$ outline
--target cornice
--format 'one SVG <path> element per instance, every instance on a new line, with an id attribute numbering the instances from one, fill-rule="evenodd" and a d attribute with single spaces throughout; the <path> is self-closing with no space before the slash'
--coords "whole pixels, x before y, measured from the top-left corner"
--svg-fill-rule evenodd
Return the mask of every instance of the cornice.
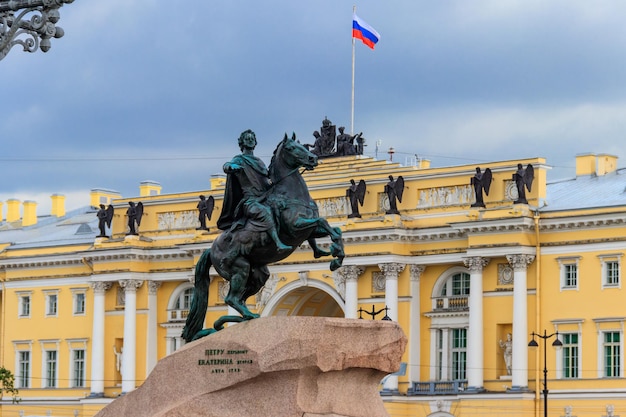
<path id="1" fill-rule="evenodd" d="M 534 219 L 527 217 L 520 217 L 514 218 L 492 220 L 486 220 L 454 223 L 450 225 L 461 233 L 466 234 L 484 234 L 508 232 L 534 232 Z"/>
<path id="2" fill-rule="evenodd" d="M 607 227 L 626 226 L 626 213 L 620 213 L 600 214 L 594 215 L 580 216 L 553 218 L 546 219 L 542 217 L 539 222 L 539 227 L 540 231 L 569 230 L 583 228 L 598 228 Z"/>

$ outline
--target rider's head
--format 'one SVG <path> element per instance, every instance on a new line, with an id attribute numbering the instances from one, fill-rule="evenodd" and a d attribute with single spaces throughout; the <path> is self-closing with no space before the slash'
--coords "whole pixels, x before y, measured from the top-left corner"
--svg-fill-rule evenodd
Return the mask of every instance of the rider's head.
<path id="1" fill-rule="evenodd" d="M 244 144 L 245 146 L 246 144 L 249 148 L 251 144 L 253 149 L 256 146 L 257 142 L 255 134 L 252 130 L 249 129 L 243 132 L 242 132 L 238 140 L 239 147 L 243 152 Z M 248 141 L 248 144 L 244 143 Z"/>

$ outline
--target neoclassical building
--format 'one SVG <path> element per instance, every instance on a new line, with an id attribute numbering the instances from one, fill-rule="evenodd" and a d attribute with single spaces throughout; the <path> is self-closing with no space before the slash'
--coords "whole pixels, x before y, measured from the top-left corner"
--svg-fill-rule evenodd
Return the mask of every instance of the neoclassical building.
<path id="1" fill-rule="evenodd" d="M 548 183 L 546 174 L 549 167 L 543 158 L 485 163 L 479 167 L 492 176 L 488 194 L 482 195 L 485 207 L 477 206 L 473 181 L 476 165 L 433 168 L 425 160 L 413 167 L 356 155 L 325 159 L 304 177 L 323 217 L 343 231 L 346 255 L 343 268 L 330 272 L 328 258 L 316 259 L 307 243 L 284 261 L 270 266 L 271 277 L 261 292 L 250 299 L 250 308 L 263 316 L 286 315 L 327 316 L 369 320 L 387 317 L 400 323 L 409 341 L 401 370 L 381 381 L 380 393 L 391 416 L 543 416 L 544 368 L 547 378 L 549 415 L 562 416 L 626 416 L 626 388 L 624 376 L 624 295 L 621 285 L 621 259 L 626 250 L 626 178 L 617 167 L 617 157 L 605 154 L 577 155 L 575 178 Z M 140 386 L 158 360 L 184 345 L 181 335 L 193 291 L 195 262 L 220 233 L 216 226 L 224 194 L 224 177 L 214 176 L 209 189 L 191 193 L 162 193 L 158 182 L 141 182 L 138 197 L 124 197 L 111 190 L 93 189 L 90 207 L 66 213 L 62 195 L 52 195 L 52 214 L 38 217 L 35 201 L 5 201 L 0 226 L 0 271 L 2 312 L 0 362 L 14 373 L 21 401 L 15 405 L 5 396 L 1 405 L 1 416 L 91 416 L 115 398 Z M 206 326 L 229 311 L 223 300 L 229 284 L 215 273 L 210 284 Z M 350 216 L 352 209 L 347 194 L 352 179 L 367 186 L 359 217 Z M 99 204 L 115 207 L 109 237 L 99 237 L 97 210 Z M 127 235 L 128 202 L 142 203 L 143 213 L 138 235 Z M 200 193 L 216 202 L 206 230 L 199 230 L 198 205 Z M 395 201 L 399 214 L 389 214 L 388 176 L 403 180 L 401 200 Z M 534 174 L 520 202 L 519 165 Z"/>

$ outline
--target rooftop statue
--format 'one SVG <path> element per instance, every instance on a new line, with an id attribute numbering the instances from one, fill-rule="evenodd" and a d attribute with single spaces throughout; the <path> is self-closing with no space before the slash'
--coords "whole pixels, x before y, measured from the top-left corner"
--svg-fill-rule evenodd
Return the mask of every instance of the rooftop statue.
<path id="1" fill-rule="evenodd" d="M 110 228 L 112 220 L 114 213 L 114 209 L 112 205 L 109 205 L 107 209 L 103 203 L 99 205 L 100 208 L 97 213 L 98 222 L 98 226 L 101 233 L 96 237 L 108 237 L 106 234 L 106 230 L 105 226 Z"/>
<path id="2" fill-rule="evenodd" d="M 402 203 L 402 199 L 404 188 L 404 180 L 402 176 L 398 176 L 398 178 L 394 180 L 393 176 L 389 174 L 389 182 L 385 186 L 385 191 L 388 197 L 389 203 L 389 208 L 386 212 L 386 214 L 399 214 L 397 207 L 397 201 Z"/>
<path id="3" fill-rule="evenodd" d="M 276 148 L 268 170 L 260 159 L 252 154 L 257 144 L 255 133 L 246 129 L 238 139 L 242 153 L 224 165 L 227 181 L 221 215 L 217 227 L 224 231 L 200 257 L 195 268 L 195 288 L 189 313 L 182 336 L 188 342 L 222 329 L 226 322 L 239 322 L 260 317 L 247 308 L 246 299 L 260 291 L 270 276 L 267 265 L 287 258 L 303 241 L 308 241 L 316 257 L 333 256 L 329 269 L 335 270 L 341 266 L 344 256 L 341 229 L 330 226 L 326 220 L 319 217 L 318 207 L 311 197 L 299 169 L 312 170 L 317 166 L 317 156 L 309 151 L 295 139 L 295 134 L 290 138 L 286 135 Z M 209 270 L 211 266 L 225 279 L 231 283 L 225 302 L 242 316 L 224 316 L 215 321 L 213 329 L 203 329 L 208 302 Z M 315 239 L 326 236 L 331 238 L 330 253 L 317 247 Z"/>
<path id="4" fill-rule="evenodd" d="M 196 230 L 208 230 L 206 223 L 207 219 L 211 221 L 212 214 L 214 207 L 214 197 L 210 195 L 208 199 L 203 195 L 200 195 L 199 198 L 200 200 L 197 205 L 198 213 L 198 219 L 200 223 L 200 227 Z"/>
<path id="5" fill-rule="evenodd" d="M 475 175 L 471 178 L 470 182 L 474 189 L 475 195 L 475 202 L 470 207 L 485 207 L 483 196 L 483 189 L 485 194 L 489 195 L 490 186 L 492 181 L 492 173 L 490 169 L 491 168 L 487 168 L 484 173 L 482 173 L 480 167 L 476 167 L 476 171 Z"/>
<path id="6" fill-rule="evenodd" d="M 138 235 L 137 230 L 141 223 L 141 219 L 143 215 L 143 204 L 140 202 L 136 204 L 130 200 L 126 214 L 128 218 L 128 226 L 129 230 L 127 235 Z"/>
<path id="7" fill-rule="evenodd" d="M 362 206 L 364 202 L 364 199 L 366 191 L 366 183 L 362 178 L 357 185 L 354 179 L 350 180 L 351 185 L 346 191 L 346 195 L 349 200 L 351 208 L 351 214 L 348 215 L 348 218 L 354 218 L 356 217 L 361 218 L 359 211 L 359 204 Z"/>
<path id="8" fill-rule="evenodd" d="M 534 169 L 532 164 L 528 164 L 524 169 L 522 164 L 518 163 L 517 167 L 517 171 L 511 176 L 516 185 L 518 193 L 518 198 L 514 202 L 514 204 L 527 204 L 528 202 L 526 198 L 526 190 L 531 191 L 533 179 L 534 179 Z"/>

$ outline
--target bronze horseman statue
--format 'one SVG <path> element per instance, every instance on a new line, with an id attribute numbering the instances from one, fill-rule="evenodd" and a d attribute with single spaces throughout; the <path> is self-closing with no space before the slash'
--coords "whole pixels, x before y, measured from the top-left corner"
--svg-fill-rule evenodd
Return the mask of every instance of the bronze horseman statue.
<path id="1" fill-rule="evenodd" d="M 188 342 L 222 329 L 225 322 L 239 322 L 260 317 L 247 308 L 246 300 L 260 290 L 269 278 L 268 264 L 287 258 L 303 241 L 308 241 L 316 258 L 323 256 L 333 256 L 329 269 L 334 270 L 341 266 L 344 256 L 343 243 L 340 229 L 329 225 L 325 219 L 319 217 L 318 207 L 311 197 L 299 169 L 312 170 L 318 165 L 317 156 L 295 140 L 295 133 L 290 139 L 286 134 L 275 150 L 268 170 L 263 162 L 252 153 L 258 142 L 253 131 L 247 130 L 240 135 L 238 143 L 242 152 L 224 165 L 227 178 L 224 200 L 218 226 L 223 232 L 200 257 L 195 269 L 195 288 L 189 313 L 182 336 Z M 224 316 L 215 321 L 213 329 L 203 329 L 208 302 L 209 270 L 212 265 L 220 275 L 231 283 L 224 301 L 242 316 Z M 315 239 L 326 236 L 331 238 L 330 252 L 324 251 L 317 246 Z"/>

